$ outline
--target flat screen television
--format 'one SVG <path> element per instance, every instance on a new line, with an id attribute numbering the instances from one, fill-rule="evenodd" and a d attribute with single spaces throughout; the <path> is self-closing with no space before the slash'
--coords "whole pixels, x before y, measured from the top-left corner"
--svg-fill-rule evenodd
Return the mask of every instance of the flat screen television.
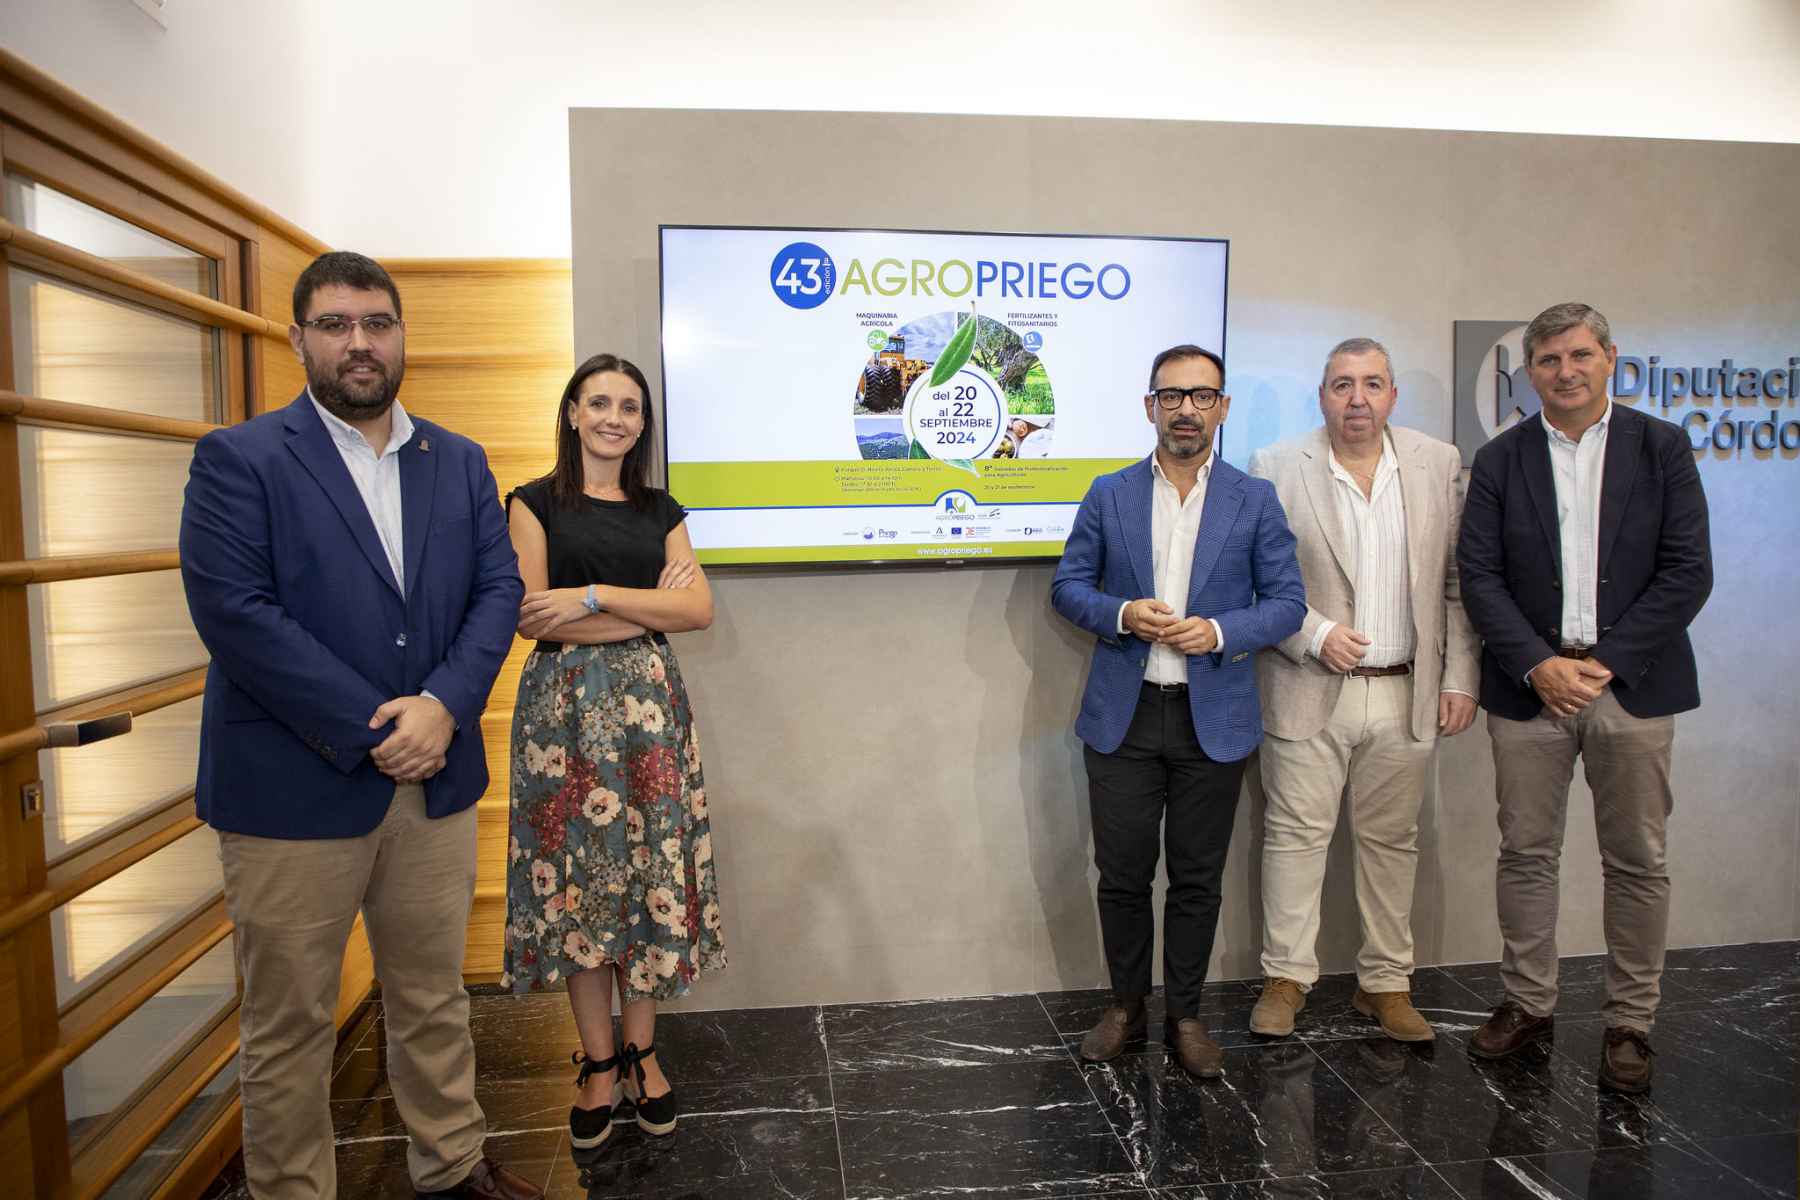
<path id="1" fill-rule="evenodd" d="M 1155 443 L 1143 402 L 1152 358 L 1170 346 L 1189 342 L 1225 354 L 1228 243 L 1222 239 L 669 225 L 660 228 L 662 410 L 670 492 L 687 509 L 690 534 L 702 563 L 760 565 L 1055 560 L 1080 502 L 1094 478 L 1145 456 Z"/>

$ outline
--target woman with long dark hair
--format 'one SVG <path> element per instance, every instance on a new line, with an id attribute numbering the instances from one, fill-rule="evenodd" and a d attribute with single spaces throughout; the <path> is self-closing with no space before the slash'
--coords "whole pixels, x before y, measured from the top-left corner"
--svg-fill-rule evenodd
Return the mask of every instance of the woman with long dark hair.
<path id="1" fill-rule="evenodd" d="M 625 359 L 603 353 L 580 364 L 564 390 L 557 412 L 557 461 L 553 471 L 508 495 L 509 527 L 526 587 L 518 633 L 538 642 L 521 675 L 513 727 L 505 979 L 517 993 L 565 984 L 581 1042 L 569 1134 L 576 1150 L 597 1148 L 610 1133 L 613 1108 L 630 1096 L 639 1128 L 657 1136 L 674 1131 L 675 1097 L 654 1053 L 655 1003 L 684 994 L 700 973 L 725 966 L 705 791 L 689 703 L 666 633 L 707 628 L 714 614 L 710 590 L 693 552 L 679 503 L 646 481 L 656 425 L 643 372 Z M 614 1042 L 612 996 L 620 997 L 620 1038 Z"/>

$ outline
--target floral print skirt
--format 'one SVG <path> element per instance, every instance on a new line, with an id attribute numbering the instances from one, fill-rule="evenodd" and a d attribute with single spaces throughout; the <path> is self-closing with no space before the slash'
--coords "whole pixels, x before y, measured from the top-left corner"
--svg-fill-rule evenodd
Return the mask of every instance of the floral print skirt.
<path id="1" fill-rule="evenodd" d="M 579 971 L 606 964 L 624 968 L 627 1001 L 680 997 L 702 972 L 726 966 L 702 769 L 688 700 L 672 649 L 647 635 L 622 642 L 533 651 L 521 676 L 511 739 L 510 791 L 511 805 L 503 982 L 519 993 L 542 990 Z"/>

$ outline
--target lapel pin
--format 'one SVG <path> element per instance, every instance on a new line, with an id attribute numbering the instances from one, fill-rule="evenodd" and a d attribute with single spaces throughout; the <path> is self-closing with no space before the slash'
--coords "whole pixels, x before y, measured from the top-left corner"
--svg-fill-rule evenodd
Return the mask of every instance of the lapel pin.
<path id="1" fill-rule="evenodd" d="M 428 439 L 420 438 L 419 447 L 420 452 L 425 453 L 430 452 L 431 447 Z"/>

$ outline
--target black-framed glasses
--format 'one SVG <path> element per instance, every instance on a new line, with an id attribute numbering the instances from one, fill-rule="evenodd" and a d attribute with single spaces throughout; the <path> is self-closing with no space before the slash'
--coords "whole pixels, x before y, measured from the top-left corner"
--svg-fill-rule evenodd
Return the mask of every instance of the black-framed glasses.
<path id="1" fill-rule="evenodd" d="M 1194 388 L 1164 388 L 1154 389 L 1150 394 L 1161 408 L 1168 411 L 1175 411 L 1182 407 L 1183 402 L 1191 397 L 1196 410 L 1203 411 L 1212 409 L 1218 402 L 1223 393 L 1219 389 L 1211 387 L 1196 387 Z"/>
<path id="2" fill-rule="evenodd" d="M 384 313 L 376 313 L 357 318 L 334 314 L 326 314 L 308 321 L 298 322 L 302 327 L 310 328 L 333 340 L 341 340 L 349 337 L 353 329 L 359 326 L 371 341 L 380 340 L 392 334 L 403 327 L 403 322 L 396 316 Z"/>

